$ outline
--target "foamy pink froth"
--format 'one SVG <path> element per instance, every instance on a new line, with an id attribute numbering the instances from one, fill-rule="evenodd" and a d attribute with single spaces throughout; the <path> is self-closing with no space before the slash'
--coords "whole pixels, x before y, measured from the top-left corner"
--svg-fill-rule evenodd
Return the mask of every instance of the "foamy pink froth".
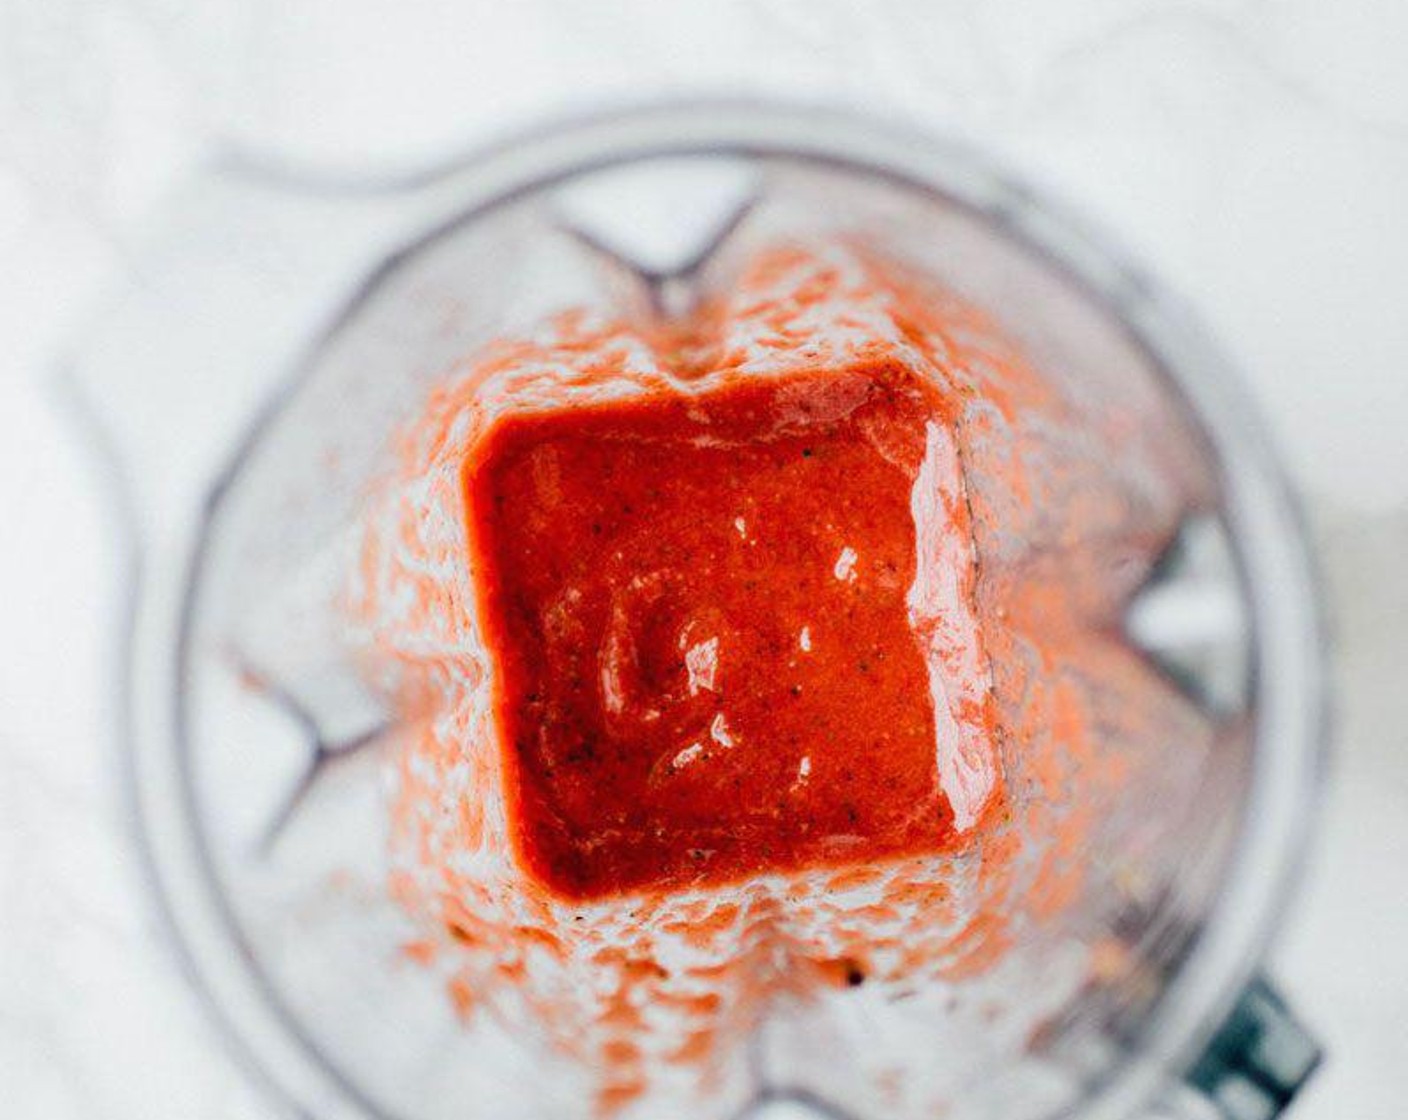
<path id="1" fill-rule="evenodd" d="M 353 598 L 370 673 L 408 708 L 393 800 L 393 891 L 423 931 L 424 952 L 446 979 L 466 1020 L 504 1022 L 578 1070 L 583 1095 L 604 1112 L 638 1108 L 641 1115 L 695 1112 L 702 1101 L 738 1100 L 751 1075 L 743 1043 L 752 1027 L 789 1000 L 823 1009 L 852 966 L 865 968 L 866 995 L 877 1007 L 917 986 L 942 1001 L 947 979 L 999 966 L 1008 928 L 1030 921 L 1053 876 L 1076 897 L 1080 869 L 1040 858 L 1057 842 L 1079 848 L 1077 832 L 1051 842 L 1067 820 L 1041 804 L 1004 815 L 984 811 L 1001 801 L 1006 766 L 1037 782 L 1090 744 L 1062 739 L 1052 717 L 1060 687 L 1094 711 L 1096 688 L 1075 684 L 1059 657 L 1085 647 L 1016 629 L 1001 597 L 1024 577 L 1025 546 L 1083 501 L 1123 540 L 1158 540 L 1174 521 L 1182 498 L 1160 492 L 1141 505 L 1099 474 L 1103 464 L 1059 437 L 1069 417 L 1000 334 L 938 286 L 922 287 L 842 244 L 762 253 L 716 308 L 721 326 L 674 356 L 630 325 L 571 315 L 450 371 L 403 443 L 400 471 L 374 503 Z M 476 620 L 459 472 L 466 450 L 507 409 L 571 407 L 661 390 L 703 393 L 734 378 L 779 376 L 820 367 L 835 372 L 834 408 L 854 407 L 865 378 L 847 373 L 879 360 L 902 366 L 954 394 L 953 422 L 929 422 L 910 497 L 917 554 L 904 605 L 926 663 L 934 714 L 936 776 L 964 839 L 956 849 L 854 868 L 762 875 L 745 882 L 578 904 L 559 900 L 526 879 L 511 853 L 501 753 L 490 705 L 494 669 Z M 702 629 L 687 646 L 691 690 L 712 692 L 715 662 L 728 654 Z M 928 1116 L 945 1105 L 939 1070 L 896 1096 L 895 1116 Z M 1082 977 L 1077 966 L 1069 975 L 1043 977 L 1031 1012 L 1056 1005 Z M 610 709 L 621 693 L 610 666 L 625 650 L 604 650 L 600 686 Z M 1001 752 L 997 728 L 1037 730 L 1019 754 Z M 856 1077 L 879 1076 L 885 1055 L 859 1054 Z M 1119 686 L 1140 695 L 1156 685 L 1126 672 Z M 681 384 L 669 366 L 676 358 L 702 374 Z M 1136 725 L 1118 732 L 1137 743 L 1163 731 Z M 1089 750 L 1085 781 L 1108 781 Z M 909 451 L 881 442 L 879 452 L 902 463 Z M 730 725 L 722 719 L 710 741 L 724 747 Z M 1142 453 L 1132 438 L 1117 448 L 1137 459 Z M 917 299 L 928 309 L 920 322 L 907 306 Z M 807 656 L 813 636 L 798 635 L 799 656 Z M 1115 454 L 1114 440 L 1095 444 L 1100 456 Z"/>

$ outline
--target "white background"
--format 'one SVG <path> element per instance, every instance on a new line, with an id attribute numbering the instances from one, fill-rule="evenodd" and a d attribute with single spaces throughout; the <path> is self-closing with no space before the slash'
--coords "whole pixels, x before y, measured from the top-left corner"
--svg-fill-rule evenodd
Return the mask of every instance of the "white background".
<path id="1" fill-rule="evenodd" d="M 50 389 L 50 368 L 105 281 L 131 267 L 143 227 L 160 226 L 165 193 L 224 147 L 346 175 L 414 162 L 560 110 L 678 91 L 770 92 L 841 101 L 975 137 L 1023 173 L 1103 219 L 1197 306 L 1247 373 L 1309 504 L 1325 569 L 1336 640 L 1337 754 L 1311 870 L 1274 959 L 1289 995 L 1328 1045 L 1330 1062 L 1296 1109 L 1302 1120 L 1398 1120 L 1408 1094 L 1408 488 L 1408 8 L 1397 0 L 1043 0 L 611 2 L 236 2 L 0 0 L 0 974 L 0 1103 L 6 1116 L 44 1120 L 223 1120 L 274 1115 L 274 1107 L 232 1067 L 160 941 L 140 883 L 116 785 L 109 681 L 114 595 L 110 531 L 87 460 Z"/>

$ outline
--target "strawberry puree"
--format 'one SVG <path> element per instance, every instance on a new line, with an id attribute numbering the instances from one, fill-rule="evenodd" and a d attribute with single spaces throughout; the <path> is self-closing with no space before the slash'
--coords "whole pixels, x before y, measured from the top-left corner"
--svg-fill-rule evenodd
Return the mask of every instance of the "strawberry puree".
<path id="1" fill-rule="evenodd" d="M 974 822 L 993 785 L 992 732 L 983 704 L 989 676 L 971 606 L 973 557 L 956 459 L 938 391 L 899 366 L 878 367 L 727 386 L 702 393 L 664 391 L 620 404 L 541 412 L 502 421 L 468 460 L 465 476 L 484 630 L 498 680 L 495 708 L 520 859 L 539 879 L 566 896 L 584 898 L 635 888 L 701 884 L 936 849 Z M 962 726 L 972 731 L 977 746 L 965 768 L 955 761 Z"/>

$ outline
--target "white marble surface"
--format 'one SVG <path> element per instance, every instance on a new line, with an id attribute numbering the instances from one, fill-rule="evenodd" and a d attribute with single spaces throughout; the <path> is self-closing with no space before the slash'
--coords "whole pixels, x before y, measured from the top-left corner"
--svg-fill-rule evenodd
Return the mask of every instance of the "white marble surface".
<path id="1" fill-rule="evenodd" d="M 263 157 L 343 170 L 398 163 L 587 101 L 701 88 L 820 96 L 905 115 L 982 140 L 1031 177 L 1106 219 L 1204 313 L 1248 372 L 1311 504 L 1328 572 L 1339 684 L 1336 764 L 1312 868 L 1275 954 L 1280 977 L 1330 1049 L 1329 1064 L 1297 1107 L 1303 1120 L 1390 1120 L 1408 1097 L 1408 695 L 1398 678 L 1408 647 L 1408 439 L 1408 6 L 1393 0 L 1184 0 L 936 0 L 932 3 L 742 0 L 720 3 L 385 3 L 0 0 L 0 564 L 0 1042 L 0 1099 L 6 1115 L 51 1120 L 235 1120 L 276 1114 L 226 1056 L 160 940 L 126 833 L 106 694 L 114 586 L 110 534 L 90 473 L 46 386 L 49 364 L 105 278 L 130 265 L 133 229 L 160 219 L 163 190 L 232 138 Z"/>

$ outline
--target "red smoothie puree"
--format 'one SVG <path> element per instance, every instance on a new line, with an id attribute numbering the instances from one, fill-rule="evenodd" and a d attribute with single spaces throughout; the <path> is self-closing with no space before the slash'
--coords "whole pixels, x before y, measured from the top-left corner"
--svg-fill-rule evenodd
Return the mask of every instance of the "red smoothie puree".
<path id="1" fill-rule="evenodd" d="M 506 416 L 477 446 L 463 473 L 473 567 L 486 645 L 496 665 L 495 715 L 502 739 L 511 837 L 524 869 L 561 895 L 586 899 L 641 888 L 698 884 L 940 848 L 953 832 L 953 814 L 937 776 L 935 711 L 923 650 L 905 597 L 915 582 L 918 552 L 911 494 L 926 448 L 926 425 L 943 423 L 944 403 L 932 386 L 894 364 L 746 381 L 698 392 L 662 390 L 616 402 Z"/>

